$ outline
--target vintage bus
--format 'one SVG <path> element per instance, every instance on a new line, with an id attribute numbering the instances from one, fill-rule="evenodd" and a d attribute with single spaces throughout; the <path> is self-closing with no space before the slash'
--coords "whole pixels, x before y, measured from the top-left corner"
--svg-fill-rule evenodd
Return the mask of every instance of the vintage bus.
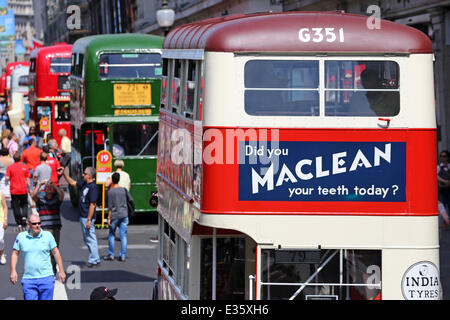
<path id="1" fill-rule="evenodd" d="M 19 61 L 15 62 L 12 62 L 7 64 L 6 69 L 6 87 L 5 91 L 6 99 L 6 105 L 8 109 L 10 107 L 11 99 L 11 75 L 13 71 L 14 70 L 19 67 L 25 67 L 29 68 L 30 64 L 30 62 L 26 61 Z"/>
<path id="2" fill-rule="evenodd" d="M 131 185 L 130 191 L 135 203 L 136 212 L 154 212 L 155 208 L 150 206 L 149 199 L 156 190 L 156 158 L 162 67 L 161 60 L 162 37 L 140 34 L 117 34 L 113 35 L 99 35 L 82 38 L 74 43 L 72 59 L 71 92 L 72 155 L 71 172 L 73 177 L 81 178 L 84 169 L 88 166 L 96 167 L 96 156 L 100 150 L 107 150 L 113 155 L 113 164 L 117 158 L 124 161 L 124 170 L 130 175 Z M 72 188 L 71 193 L 72 203 L 76 203 L 76 194 Z"/>
<path id="3" fill-rule="evenodd" d="M 62 139 L 58 136 L 59 129 L 65 129 L 68 137 L 70 138 L 70 113 L 69 109 L 70 97 L 70 87 L 69 78 L 71 66 L 72 45 L 66 44 L 59 44 L 51 46 L 44 47 L 33 50 L 30 55 L 29 94 L 29 98 L 31 119 L 35 121 L 37 132 L 41 130 L 45 132 L 46 138 L 50 133 L 56 140 L 59 146 Z"/>
<path id="4" fill-rule="evenodd" d="M 433 52 L 431 42 L 425 34 L 410 27 L 383 20 L 376 29 L 367 24 L 368 17 L 343 13 L 287 12 L 220 17 L 176 27 L 166 37 L 163 48 L 163 79 L 159 135 L 157 176 L 159 224 L 158 299 L 253 299 L 262 300 L 307 299 L 440 299 L 438 223 L 436 177 L 436 131 L 433 82 Z"/>
<path id="5" fill-rule="evenodd" d="M 6 99 L 6 73 L 3 73 L 0 78 L 0 101 L 2 101 L 2 104 Z"/>
<path id="6" fill-rule="evenodd" d="M 23 110 L 25 117 L 25 121 L 28 122 L 29 118 L 29 104 L 28 97 L 29 89 L 28 85 L 29 81 L 29 68 L 27 67 L 16 68 L 16 69 L 12 71 L 11 76 L 11 87 L 10 91 L 11 101 L 11 109 L 19 109 Z"/>

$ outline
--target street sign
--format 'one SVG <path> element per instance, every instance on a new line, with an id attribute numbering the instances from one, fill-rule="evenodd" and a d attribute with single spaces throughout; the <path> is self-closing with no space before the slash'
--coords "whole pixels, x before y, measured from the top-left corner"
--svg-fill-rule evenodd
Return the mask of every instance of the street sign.
<path id="1" fill-rule="evenodd" d="M 50 132 L 50 122 L 49 118 L 45 117 L 43 118 L 41 118 L 39 122 L 40 127 L 40 131 L 41 130 L 47 133 Z"/>
<path id="2" fill-rule="evenodd" d="M 110 177 L 112 170 L 112 156 L 110 152 L 106 150 L 101 150 L 103 151 L 98 152 L 96 159 L 97 159 L 96 172 L 96 182 L 100 184 L 104 184 L 106 181 L 108 177 Z"/>

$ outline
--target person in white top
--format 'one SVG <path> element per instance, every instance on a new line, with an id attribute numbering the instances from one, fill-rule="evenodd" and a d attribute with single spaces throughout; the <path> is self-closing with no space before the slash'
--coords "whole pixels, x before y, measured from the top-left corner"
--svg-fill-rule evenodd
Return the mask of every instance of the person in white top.
<path id="1" fill-rule="evenodd" d="M 61 138 L 60 146 L 61 148 L 61 158 L 60 160 L 61 166 L 66 167 L 70 163 L 71 151 L 71 140 L 67 137 L 67 133 L 65 129 L 59 129 L 58 134 Z"/>
<path id="2" fill-rule="evenodd" d="M 67 133 L 65 129 L 60 129 L 58 133 L 58 134 L 61 138 L 61 144 L 60 142 L 61 150 L 62 154 L 70 154 L 71 152 L 71 140 L 67 137 Z"/>
<path id="3" fill-rule="evenodd" d="M 114 163 L 116 170 L 115 172 L 118 172 L 120 175 L 120 179 L 118 183 L 119 186 L 125 188 L 129 191 L 130 191 L 131 187 L 131 180 L 129 175 L 127 172 L 123 171 L 124 164 L 123 160 L 117 159 Z M 107 188 L 111 185 L 111 181 L 112 182 L 110 177 L 108 177 L 106 181 L 105 185 Z"/>

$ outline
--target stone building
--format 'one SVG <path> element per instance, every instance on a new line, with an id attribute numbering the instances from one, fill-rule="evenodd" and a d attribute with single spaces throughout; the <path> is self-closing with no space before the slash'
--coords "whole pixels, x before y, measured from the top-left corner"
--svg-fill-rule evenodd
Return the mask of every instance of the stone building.
<path id="1" fill-rule="evenodd" d="M 446 72 L 450 65 L 448 61 L 450 54 L 450 0 L 169 0 L 167 5 L 175 11 L 175 19 L 174 26 L 208 18 L 239 13 L 247 13 L 265 11 L 277 12 L 282 11 L 344 11 L 348 13 L 371 15 L 378 14 L 381 18 L 412 26 L 426 33 L 432 39 L 435 55 L 435 80 L 437 131 L 437 140 L 438 150 L 450 149 L 450 113 L 448 105 L 450 106 L 450 72 Z M 156 12 L 162 5 L 162 0 L 136 0 L 137 11 L 135 25 L 135 32 L 164 34 L 156 20 Z M 375 11 L 368 10 L 371 5 L 375 5 Z"/>

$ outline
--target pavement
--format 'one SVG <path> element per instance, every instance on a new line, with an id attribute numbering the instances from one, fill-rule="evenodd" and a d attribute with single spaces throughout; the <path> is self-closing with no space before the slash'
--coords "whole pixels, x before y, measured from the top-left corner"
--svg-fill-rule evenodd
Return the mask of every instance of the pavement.
<path id="1" fill-rule="evenodd" d="M 153 219 L 140 218 L 130 224 L 127 232 L 128 242 L 127 258 L 126 262 L 112 261 L 102 261 L 99 267 L 87 268 L 88 250 L 83 242 L 77 209 L 72 207 L 67 193 L 61 208 L 62 222 L 61 239 L 59 248 L 63 259 L 63 263 L 67 278 L 65 285 L 56 280 L 54 298 L 56 300 L 88 300 L 93 289 L 99 286 L 104 286 L 112 289 L 117 288 L 118 292 L 116 296 L 117 300 L 152 300 L 153 285 L 156 278 L 157 240 L 158 228 Z M 7 256 L 7 265 L 0 265 L 0 300 L 23 300 L 22 287 L 19 283 L 13 286 L 9 280 L 11 249 L 17 235 L 15 222 L 11 208 L 8 217 L 9 226 L 5 234 L 5 252 Z M 97 229 L 96 233 L 99 246 L 99 253 L 101 257 L 107 254 L 109 229 Z M 20 254 L 17 269 L 20 280 L 23 274 L 23 258 Z M 116 238 L 115 249 L 115 256 L 119 256 L 120 242 Z M 118 236 L 118 229 L 115 235 Z"/>
<path id="2" fill-rule="evenodd" d="M 141 217 L 129 225 L 128 232 L 128 247 L 127 258 L 126 262 L 112 261 L 102 261 L 100 266 L 95 268 L 87 268 L 88 251 L 82 239 L 77 209 L 72 207 L 67 193 L 61 208 L 62 222 L 60 249 L 67 278 L 65 285 L 56 280 L 54 300 L 88 300 L 93 289 L 99 286 L 104 286 L 112 289 L 117 288 L 118 292 L 116 296 L 118 300 L 151 300 L 154 281 L 157 277 L 156 270 L 158 239 L 157 241 L 158 229 L 155 217 Z M 5 251 L 7 255 L 7 265 L 0 265 L 0 300 L 23 300 L 21 283 L 14 285 L 9 281 L 11 249 L 17 235 L 15 223 L 11 208 L 8 217 L 9 225 L 5 234 Z M 440 272 L 443 296 L 443 300 L 450 300 L 450 226 L 444 229 L 441 224 L 440 231 Z M 96 232 L 98 240 L 100 256 L 107 255 L 109 229 L 97 229 Z M 19 256 L 19 260 L 17 269 L 20 279 L 23 273 L 23 257 Z M 119 255 L 120 242 L 116 238 L 115 257 Z"/>

